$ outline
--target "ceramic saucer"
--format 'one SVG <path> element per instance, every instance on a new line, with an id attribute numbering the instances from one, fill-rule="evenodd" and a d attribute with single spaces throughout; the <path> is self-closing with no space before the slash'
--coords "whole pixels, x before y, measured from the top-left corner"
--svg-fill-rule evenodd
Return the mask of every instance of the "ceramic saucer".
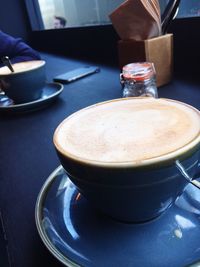
<path id="1" fill-rule="evenodd" d="M 26 112 L 40 109 L 46 106 L 54 101 L 63 90 L 63 85 L 59 83 L 46 83 L 46 84 L 42 90 L 42 93 L 40 98 L 34 101 L 20 104 L 14 104 L 12 100 L 5 95 L 1 94 L 0 97 L 0 112 Z"/>
<path id="2" fill-rule="evenodd" d="M 40 191 L 36 205 L 36 223 L 39 234 L 45 245 L 54 256 L 66 266 L 102 267 L 120 267 L 124 266 L 149 267 L 173 267 L 188 266 L 193 262 L 197 262 L 200 257 L 200 209 L 198 209 L 200 198 L 200 191 L 191 185 L 188 185 L 182 195 L 177 202 L 158 218 L 147 223 L 133 224 L 122 223 L 111 219 L 93 209 L 89 202 L 79 193 L 74 185 L 69 179 L 61 167 L 58 167 L 49 177 Z"/>

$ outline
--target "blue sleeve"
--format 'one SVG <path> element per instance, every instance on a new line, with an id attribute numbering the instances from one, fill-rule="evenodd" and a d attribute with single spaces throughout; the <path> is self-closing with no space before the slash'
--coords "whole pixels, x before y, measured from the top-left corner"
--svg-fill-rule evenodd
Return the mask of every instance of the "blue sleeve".
<path id="1" fill-rule="evenodd" d="M 41 58 L 38 52 L 33 49 L 24 42 L 19 38 L 15 38 L 11 36 L 0 31 L 0 58 L 3 56 L 8 56 L 10 59 L 12 63 L 23 62 L 21 61 L 37 60 L 41 59 Z M 1 63 L 0 61 L 0 65 L 2 65 Z"/>

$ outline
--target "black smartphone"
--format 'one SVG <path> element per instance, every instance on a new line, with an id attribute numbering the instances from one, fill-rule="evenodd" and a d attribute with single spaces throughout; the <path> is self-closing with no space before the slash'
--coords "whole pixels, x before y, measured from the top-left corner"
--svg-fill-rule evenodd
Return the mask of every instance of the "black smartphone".
<path id="1" fill-rule="evenodd" d="M 65 83 L 69 83 L 76 80 L 89 75 L 95 73 L 99 72 L 100 70 L 100 68 L 96 66 L 85 66 L 83 67 L 77 68 L 62 74 L 57 76 L 53 79 L 56 82 Z"/>

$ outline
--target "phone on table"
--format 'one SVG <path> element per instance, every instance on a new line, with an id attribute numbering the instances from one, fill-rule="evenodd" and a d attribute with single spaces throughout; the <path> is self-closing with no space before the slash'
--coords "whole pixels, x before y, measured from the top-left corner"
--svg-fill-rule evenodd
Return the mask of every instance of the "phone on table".
<path id="1" fill-rule="evenodd" d="M 67 72 L 57 76 L 53 79 L 56 82 L 65 83 L 69 83 L 76 80 L 86 76 L 90 75 L 94 73 L 96 73 L 100 71 L 100 68 L 96 66 L 85 66 L 83 67 L 77 68 L 73 70 Z"/>

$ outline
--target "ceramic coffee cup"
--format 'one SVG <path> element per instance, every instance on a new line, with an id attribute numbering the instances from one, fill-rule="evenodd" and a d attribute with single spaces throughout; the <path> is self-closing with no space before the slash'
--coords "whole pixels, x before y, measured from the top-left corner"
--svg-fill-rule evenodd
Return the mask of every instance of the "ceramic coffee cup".
<path id="1" fill-rule="evenodd" d="M 12 65 L 14 72 L 11 72 L 7 66 L 0 68 L 0 88 L 4 91 L 7 96 L 13 100 L 15 104 L 18 104 L 30 102 L 39 99 L 46 81 L 45 70 L 45 61 L 41 60 L 37 60 L 33 61 L 29 61 L 17 63 Z"/>
<path id="2" fill-rule="evenodd" d="M 150 220 L 158 216 L 174 203 L 177 198 L 181 195 L 185 187 L 193 178 L 198 171 L 200 139 L 200 114 L 198 110 L 184 103 L 167 99 L 155 99 L 150 98 L 127 98 L 114 100 L 97 104 L 78 111 L 67 118 L 55 130 L 53 141 L 61 163 L 69 177 L 81 193 L 93 205 L 104 213 L 118 220 L 129 222 L 141 222 Z"/>

